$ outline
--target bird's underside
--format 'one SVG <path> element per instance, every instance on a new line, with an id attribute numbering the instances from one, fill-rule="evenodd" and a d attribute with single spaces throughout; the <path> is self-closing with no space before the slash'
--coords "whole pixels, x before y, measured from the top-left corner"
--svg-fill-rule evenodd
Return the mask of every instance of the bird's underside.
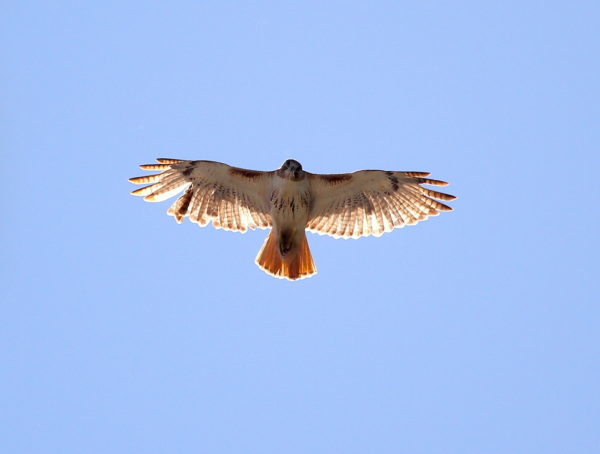
<path id="1" fill-rule="evenodd" d="M 153 175 L 130 178 L 131 183 L 148 185 L 131 193 L 153 202 L 162 201 L 183 192 L 167 211 L 180 224 L 185 217 L 203 227 L 211 221 L 215 228 L 241 232 L 258 228 L 271 230 L 256 258 L 257 265 L 271 276 L 293 280 L 309 277 L 317 272 L 309 249 L 305 231 L 329 235 L 335 238 L 357 238 L 370 235 L 379 236 L 394 229 L 413 224 L 452 209 L 440 201 L 452 201 L 454 196 L 424 188 L 420 185 L 444 186 L 446 182 L 426 178 L 430 173 L 368 170 L 342 174 L 314 174 L 304 171 L 296 160 L 287 160 L 280 169 L 273 171 L 257 171 L 239 168 L 212 161 L 194 161 L 170 159 L 157 159 L 158 164 L 140 165 L 142 169 L 160 172 Z"/>

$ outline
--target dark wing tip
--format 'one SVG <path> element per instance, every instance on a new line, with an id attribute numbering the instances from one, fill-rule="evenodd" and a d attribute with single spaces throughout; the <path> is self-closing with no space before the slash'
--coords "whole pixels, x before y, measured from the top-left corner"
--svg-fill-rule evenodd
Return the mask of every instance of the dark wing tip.
<path id="1" fill-rule="evenodd" d="M 453 211 L 453 208 L 447 205 L 436 200 L 432 200 L 435 202 L 434 205 L 433 205 L 436 210 L 441 211 Z"/>

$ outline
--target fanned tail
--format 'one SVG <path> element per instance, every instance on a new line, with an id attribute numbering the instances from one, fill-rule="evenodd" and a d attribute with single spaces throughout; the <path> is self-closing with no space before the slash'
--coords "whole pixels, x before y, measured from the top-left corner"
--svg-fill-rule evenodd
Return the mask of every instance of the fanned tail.
<path id="1" fill-rule="evenodd" d="M 282 257 L 279 247 L 279 242 L 276 234 L 271 230 L 264 243 L 255 260 L 256 264 L 268 274 L 281 279 L 296 280 L 305 278 L 316 274 L 317 270 L 311 254 L 306 236 L 304 231 L 292 250 Z"/>

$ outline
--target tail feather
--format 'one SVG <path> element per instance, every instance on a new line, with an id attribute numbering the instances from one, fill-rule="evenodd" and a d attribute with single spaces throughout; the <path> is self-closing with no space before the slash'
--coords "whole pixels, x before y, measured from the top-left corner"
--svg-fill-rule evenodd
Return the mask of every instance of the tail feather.
<path id="1" fill-rule="evenodd" d="M 268 274 L 281 279 L 295 280 L 309 277 L 316 274 L 317 270 L 310 251 L 305 233 L 303 233 L 299 242 L 291 252 L 283 257 L 280 253 L 277 236 L 272 229 L 264 243 L 255 260 L 256 264 Z"/>

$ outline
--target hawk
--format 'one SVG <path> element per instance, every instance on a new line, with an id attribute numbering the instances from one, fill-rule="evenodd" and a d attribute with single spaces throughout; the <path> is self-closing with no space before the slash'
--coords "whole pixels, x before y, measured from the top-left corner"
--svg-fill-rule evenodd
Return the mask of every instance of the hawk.
<path id="1" fill-rule="evenodd" d="M 255 260 L 260 268 L 274 277 L 295 280 L 311 276 L 317 272 L 308 244 L 305 231 L 329 235 L 335 238 L 357 238 L 370 235 L 379 236 L 396 228 L 413 224 L 452 209 L 438 200 L 451 201 L 455 196 L 428 189 L 420 185 L 445 186 L 446 182 L 427 178 L 429 172 L 366 170 L 340 174 L 315 174 L 304 171 L 300 163 L 292 159 L 286 160 L 279 170 L 259 171 L 234 167 L 219 162 L 200 160 L 157 159 L 158 164 L 140 165 L 142 169 L 161 173 L 128 179 L 135 184 L 150 184 L 131 193 L 150 202 L 162 201 L 183 192 L 166 212 L 180 224 L 185 217 L 202 227 L 212 221 L 213 227 L 232 231 L 245 232 L 249 229 L 271 229 Z"/>

